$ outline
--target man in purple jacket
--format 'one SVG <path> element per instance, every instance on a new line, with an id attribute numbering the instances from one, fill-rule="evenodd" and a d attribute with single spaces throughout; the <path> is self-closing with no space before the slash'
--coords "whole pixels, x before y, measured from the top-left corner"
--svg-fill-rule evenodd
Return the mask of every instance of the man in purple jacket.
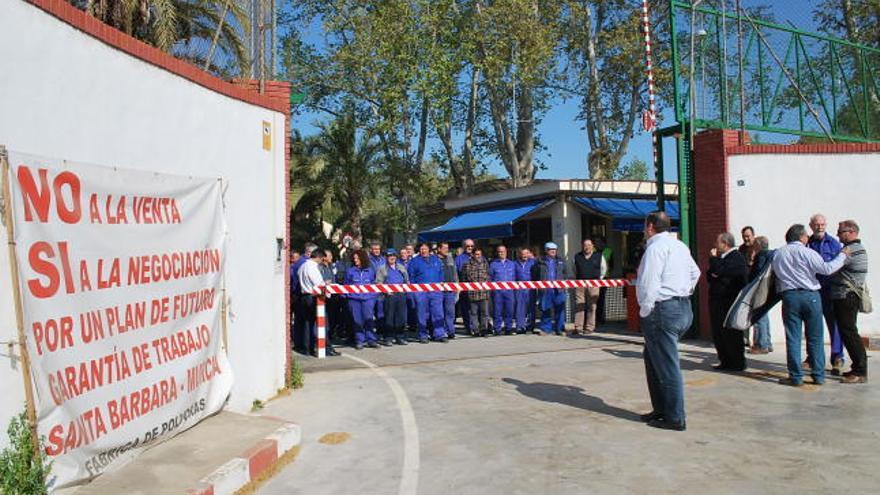
<path id="1" fill-rule="evenodd" d="M 839 375 L 844 365 L 843 343 L 838 328 L 833 308 L 833 303 L 831 297 L 830 284 L 831 276 L 817 275 L 817 279 L 821 286 L 820 293 L 823 316 L 829 333 L 831 348 L 830 360 L 832 365 L 831 375 Z M 834 260 L 841 251 L 842 245 L 835 237 L 826 232 L 826 217 L 820 213 L 816 213 L 810 219 L 810 227 L 812 234 L 807 246 L 821 255 L 824 261 L 828 262 Z M 810 355 L 808 351 L 807 358 L 804 362 L 804 367 L 808 367 Z"/>

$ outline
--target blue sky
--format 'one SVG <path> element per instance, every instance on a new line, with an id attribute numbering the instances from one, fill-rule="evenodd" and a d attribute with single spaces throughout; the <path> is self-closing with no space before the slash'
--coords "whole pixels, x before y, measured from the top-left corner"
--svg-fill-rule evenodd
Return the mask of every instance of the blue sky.
<path id="1" fill-rule="evenodd" d="M 586 159 L 589 152 L 589 148 L 582 122 L 576 120 L 578 109 L 578 99 L 569 99 L 565 101 L 556 101 L 544 116 L 538 130 L 540 138 L 547 149 L 539 153 L 539 160 L 547 165 L 547 169 L 539 171 L 537 177 L 556 179 L 587 177 Z M 818 0 L 741 0 L 745 8 L 760 5 L 769 6 L 777 22 L 784 24 L 790 23 L 804 30 L 817 30 L 811 11 Z M 651 136 L 643 131 L 637 122 L 637 131 L 632 139 L 623 164 L 636 157 L 648 163 L 650 171 L 652 160 Z M 316 132 L 314 124 L 328 118 L 324 113 L 305 113 L 293 122 L 294 127 L 307 136 Z M 664 142 L 664 162 L 667 181 L 673 181 L 677 178 L 674 141 L 670 139 Z M 507 176 L 502 166 L 495 160 L 490 160 L 489 171 L 501 177 Z M 665 126 L 673 123 L 674 119 L 670 112 L 661 106 L 660 110 L 664 116 Z M 767 143 L 785 139 L 778 136 L 762 135 L 761 139 Z M 716 6 L 723 0 L 707 0 L 704 4 Z M 641 6 L 641 0 L 631 0 L 635 10 Z M 729 9 L 733 10 L 734 0 L 727 0 Z M 320 38 L 320 33 L 309 33 L 309 39 L 313 36 Z M 437 140 L 431 140 L 430 145 L 437 148 Z"/>

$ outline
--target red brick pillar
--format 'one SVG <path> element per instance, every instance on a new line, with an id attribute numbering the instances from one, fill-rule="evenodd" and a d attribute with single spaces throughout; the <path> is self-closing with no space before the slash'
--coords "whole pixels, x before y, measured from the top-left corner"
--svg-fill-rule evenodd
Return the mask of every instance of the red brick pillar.
<path id="1" fill-rule="evenodd" d="M 695 137 L 693 157 L 695 184 L 696 237 L 697 245 L 697 261 L 703 274 L 698 288 L 700 305 L 699 309 L 701 338 L 711 339 L 711 330 L 708 307 L 708 284 L 705 277 L 709 261 L 709 252 L 713 248 L 717 235 L 730 229 L 728 222 L 728 173 L 727 158 L 729 150 L 738 145 L 738 130 L 711 130 L 698 133 Z M 748 134 L 743 141 L 748 145 Z"/>

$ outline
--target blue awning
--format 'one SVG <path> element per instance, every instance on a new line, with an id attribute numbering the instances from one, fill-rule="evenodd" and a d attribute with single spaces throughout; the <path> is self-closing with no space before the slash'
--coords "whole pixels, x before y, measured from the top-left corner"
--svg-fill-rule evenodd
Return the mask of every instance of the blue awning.
<path id="1" fill-rule="evenodd" d="M 649 199 L 598 198 L 592 197 L 576 197 L 575 200 L 582 205 L 591 210 L 611 218 L 613 230 L 637 232 L 642 231 L 644 227 L 644 220 L 647 214 L 656 210 L 656 201 Z M 666 212 L 674 222 L 681 218 L 677 201 L 665 201 Z"/>
<path id="2" fill-rule="evenodd" d="M 476 211 L 468 211 L 457 214 L 443 225 L 418 233 L 419 242 L 437 242 L 444 241 L 455 242 L 470 238 L 475 239 L 504 238 L 513 236 L 513 223 L 519 219 L 537 210 L 550 202 L 545 199 L 489 208 Z"/>

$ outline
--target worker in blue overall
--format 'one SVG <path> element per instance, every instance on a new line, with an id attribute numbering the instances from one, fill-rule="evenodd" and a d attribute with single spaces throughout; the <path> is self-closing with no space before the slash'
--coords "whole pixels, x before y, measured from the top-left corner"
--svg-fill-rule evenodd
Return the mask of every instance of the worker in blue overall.
<path id="1" fill-rule="evenodd" d="M 520 289 L 515 291 L 515 300 L 516 328 L 519 333 L 526 333 L 535 330 L 535 315 L 536 293 L 534 289 Z M 519 258 L 515 263 L 516 281 L 532 281 L 532 271 L 535 261 L 530 249 L 526 248 L 521 248 Z"/>
<path id="2" fill-rule="evenodd" d="M 515 293 L 513 289 L 508 290 L 492 290 L 494 334 L 499 335 L 503 334 L 508 335 L 517 333 L 514 324 Z M 516 263 L 508 258 L 506 246 L 501 245 L 496 248 L 496 257 L 489 265 L 488 274 L 492 282 L 512 282 L 516 280 Z"/>
<path id="3" fill-rule="evenodd" d="M 449 339 L 454 339 L 456 335 L 455 330 L 455 323 L 456 305 L 459 294 L 457 291 L 443 291 L 443 304 L 446 334 Z M 437 255 L 443 263 L 444 275 L 444 282 L 451 283 L 455 283 L 459 282 L 459 278 L 454 256 L 450 253 L 449 242 L 441 242 L 438 246 Z"/>
<path id="4" fill-rule="evenodd" d="M 379 348 L 375 331 L 374 311 L 377 294 L 373 293 L 355 293 L 346 295 L 352 319 L 352 325 L 355 338 L 355 349 L 359 350 L 366 346 L 372 348 Z M 344 281 L 345 285 L 366 285 L 375 283 L 375 272 L 370 263 L 367 253 L 361 249 L 352 254 L 353 266 L 348 269 Z"/>
<path id="5" fill-rule="evenodd" d="M 448 341 L 443 310 L 443 293 L 438 291 L 418 292 L 413 293 L 416 305 L 418 324 L 418 337 L 420 343 L 428 343 L 429 339 L 428 328 L 429 318 L 432 325 L 432 333 L 434 340 L 444 343 Z M 426 243 L 419 245 L 419 255 L 411 260 L 408 269 L 410 283 L 417 284 L 434 284 L 443 282 L 443 264 L 438 257 L 430 253 L 430 246 Z"/>
<path id="6" fill-rule="evenodd" d="M 463 324 L 466 331 L 471 335 L 475 334 L 473 322 L 470 317 L 470 308 L 468 292 L 459 292 L 458 310 L 462 317 Z M 465 239 L 462 243 L 463 252 L 455 257 L 455 264 L 458 274 L 459 280 L 463 280 L 463 267 L 472 256 L 475 245 L 473 239 Z"/>
<path id="7" fill-rule="evenodd" d="M 540 330 L 545 333 L 554 332 L 558 337 L 564 334 L 566 298 L 566 290 L 561 288 L 540 289 L 541 320 L 539 326 Z M 547 242 L 544 247 L 545 256 L 537 260 L 533 269 L 533 279 L 542 281 L 564 280 L 568 278 L 565 260 L 557 256 L 558 246 L 552 242 Z"/>
<path id="8" fill-rule="evenodd" d="M 375 241 L 370 243 L 368 256 L 370 261 L 371 266 L 375 272 L 381 266 L 385 264 L 385 258 L 381 250 L 381 244 Z M 376 298 L 374 313 L 375 321 L 375 326 L 377 333 L 382 334 L 384 321 L 384 300 L 381 298 Z"/>

